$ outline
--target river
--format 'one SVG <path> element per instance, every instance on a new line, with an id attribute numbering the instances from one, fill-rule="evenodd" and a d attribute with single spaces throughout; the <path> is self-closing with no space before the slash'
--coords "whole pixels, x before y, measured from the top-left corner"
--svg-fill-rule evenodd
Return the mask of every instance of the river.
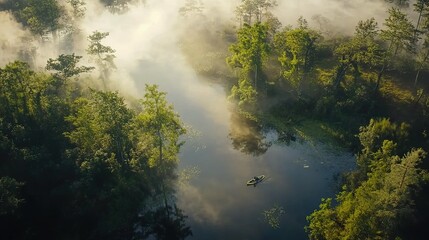
<path id="1" fill-rule="evenodd" d="M 85 26 L 88 33 L 95 29 L 111 32 L 105 42 L 117 50 L 115 62 L 119 68 L 112 78 L 119 80 L 116 84 L 121 91 L 139 97 L 143 97 L 145 84 L 150 83 L 158 84 L 161 90 L 167 92 L 167 98 L 183 120 L 195 132 L 187 140 L 181 151 L 178 173 L 190 168 L 197 172 L 189 181 L 177 185 L 176 202 L 188 217 L 187 222 L 191 228 L 195 239 L 306 239 L 304 228 L 306 224 L 306 216 L 317 208 L 322 197 L 333 197 L 337 189 L 333 176 L 353 167 L 353 156 L 349 153 L 331 149 L 320 143 L 300 141 L 293 142 L 289 145 L 273 143 L 265 153 L 257 155 L 247 154 L 235 149 L 231 137 L 245 132 L 244 136 L 261 136 L 248 129 L 232 111 L 223 87 L 213 83 L 217 82 L 197 75 L 187 62 L 181 51 L 177 34 L 177 9 L 180 5 L 169 7 L 166 0 L 135 8 L 123 15 L 112 15 L 105 12 L 87 20 Z M 275 228 L 269 224 L 263 213 L 273 208 L 284 212 L 273 219 Z M 262 173 L 268 178 L 255 187 L 246 185 L 247 180 Z M 269 133 L 264 141 L 276 140 L 275 133 Z M 249 139 L 238 139 L 239 144 Z"/>
<path id="2" fill-rule="evenodd" d="M 226 100 L 225 92 L 221 86 L 214 84 L 197 75 L 188 65 L 179 52 L 175 54 L 150 60 L 142 60 L 132 75 L 136 82 L 136 88 L 143 93 L 144 83 L 155 83 L 160 85 L 160 89 L 167 92 L 167 97 L 186 124 L 192 128 L 194 134 L 186 139 L 187 143 L 183 147 L 180 156 L 179 172 L 191 168 L 197 173 L 187 183 L 177 184 L 177 204 L 189 218 L 187 223 L 191 226 L 195 239 L 306 239 L 304 228 L 306 224 L 306 216 L 318 207 L 321 198 L 334 196 L 337 184 L 333 176 L 353 167 L 353 157 L 350 153 L 334 150 L 319 143 L 311 143 L 303 141 L 297 141 L 287 145 L 274 142 L 276 137 L 274 133 L 268 134 L 265 141 L 273 141 L 274 143 L 264 154 L 258 155 L 247 154 L 233 148 L 230 135 L 232 127 L 238 132 L 250 131 L 233 117 L 230 104 Z M 275 207 L 284 210 L 277 220 L 278 228 L 273 228 L 264 217 L 263 212 Z M 246 181 L 256 175 L 264 174 L 267 178 L 255 187 L 246 185 Z"/>

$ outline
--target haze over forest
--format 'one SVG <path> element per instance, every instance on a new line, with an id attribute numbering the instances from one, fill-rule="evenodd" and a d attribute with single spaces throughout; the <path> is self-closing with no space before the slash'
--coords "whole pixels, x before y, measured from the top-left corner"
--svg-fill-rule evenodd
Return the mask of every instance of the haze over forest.
<path id="1" fill-rule="evenodd" d="M 0 0 L 0 230 L 4 239 L 218 239 L 426 239 L 429 212 L 428 189 L 429 111 L 429 1 L 425 0 L 158 0 Z"/>

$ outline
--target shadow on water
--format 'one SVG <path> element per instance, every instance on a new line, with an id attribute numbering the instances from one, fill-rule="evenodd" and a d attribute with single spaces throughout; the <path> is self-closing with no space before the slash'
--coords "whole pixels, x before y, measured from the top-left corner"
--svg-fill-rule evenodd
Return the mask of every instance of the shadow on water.
<path id="1" fill-rule="evenodd" d="M 269 140 L 268 142 L 262 131 L 262 127 L 256 122 L 250 119 L 235 111 L 231 111 L 230 131 L 229 135 L 228 135 L 232 142 L 232 145 L 235 149 L 247 154 L 258 156 L 264 154 L 272 144 Z"/>
<path id="2" fill-rule="evenodd" d="M 190 227 L 186 225 L 185 221 L 188 217 L 184 215 L 183 211 L 176 206 L 177 205 L 172 206 L 168 205 L 167 207 L 161 207 L 154 210 L 148 212 L 141 216 L 137 225 L 137 229 L 135 237 L 132 239 L 145 239 L 172 240 L 176 239 L 181 240 L 193 235 Z"/>
<path id="3" fill-rule="evenodd" d="M 297 140 L 292 127 L 289 129 L 284 129 L 278 132 L 270 127 L 265 127 L 261 123 L 246 116 L 235 110 L 231 109 L 230 126 L 230 131 L 228 136 L 231 141 L 233 148 L 243 153 L 255 156 L 259 156 L 265 154 L 270 147 L 274 144 L 289 145 Z"/>

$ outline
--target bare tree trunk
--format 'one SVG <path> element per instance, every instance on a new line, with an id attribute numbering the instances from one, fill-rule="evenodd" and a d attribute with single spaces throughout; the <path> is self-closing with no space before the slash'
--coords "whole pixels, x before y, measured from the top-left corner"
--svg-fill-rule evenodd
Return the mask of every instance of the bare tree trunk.
<path id="1" fill-rule="evenodd" d="M 414 34 L 414 38 L 416 38 L 419 30 L 419 27 L 421 20 L 424 7 L 424 3 L 422 1 L 420 8 L 419 15 L 416 25 Z"/>
<path id="2" fill-rule="evenodd" d="M 163 157 L 163 142 L 161 130 L 161 124 L 158 119 L 157 133 L 158 139 L 159 157 L 159 161 L 161 169 L 161 173 L 164 175 L 166 175 L 166 174 Z M 163 195 L 165 208 L 166 208 L 167 215 L 168 219 L 170 217 L 170 213 L 168 207 L 165 184 L 163 181 L 161 184 Z M 159 115 L 158 102 L 156 99 L 156 106 L 157 104 L 156 112 L 156 116 L 158 116 Z"/>
<path id="3" fill-rule="evenodd" d="M 377 92 L 380 86 L 382 78 L 382 76 L 385 70 L 388 65 L 388 60 L 387 58 L 389 53 L 393 46 L 393 42 L 391 42 L 388 49 L 384 55 L 383 64 L 383 65 L 381 69 L 378 73 L 376 85 L 374 89 L 374 92 Z M 397 46 L 394 53 L 393 57 L 397 55 L 396 54 L 399 48 L 399 46 Z"/>
<path id="4" fill-rule="evenodd" d="M 418 87 L 417 86 L 418 81 L 420 73 L 423 68 L 424 63 L 428 60 L 429 56 L 429 50 L 428 50 L 425 55 L 424 58 L 420 64 L 417 72 L 416 75 L 414 83 L 414 88 Z"/>
<path id="5" fill-rule="evenodd" d="M 402 190 L 403 184 L 405 180 L 407 172 L 408 172 L 408 162 L 405 167 L 405 169 L 403 175 L 401 179 L 401 182 L 399 188 L 402 192 Z"/>
<path id="6" fill-rule="evenodd" d="M 414 88 L 418 87 L 417 86 L 418 81 L 421 70 L 420 68 L 419 68 L 416 74 L 414 84 Z"/>
<path id="7" fill-rule="evenodd" d="M 257 87 L 258 73 L 258 65 L 255 64 L 255 79 L 254 86 L 255 84 L 255 89 L 257 92 Z"/>

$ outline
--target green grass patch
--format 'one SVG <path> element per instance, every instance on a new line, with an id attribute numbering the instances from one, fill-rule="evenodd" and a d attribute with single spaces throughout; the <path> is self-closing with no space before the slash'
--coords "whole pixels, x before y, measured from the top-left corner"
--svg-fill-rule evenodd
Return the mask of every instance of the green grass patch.
<path id="1" fill-rule="evenodd" d="M 308 119 L 303 121 L 299 124 L 294 127 L 298 138 L 303 140 L 312 144 L 316 144 L 321 143 L 329 147 L 336 149 L 343 149 L 349 147 L 351 144 L 348 137 L 351 133 L 338 126 L 324 121 L 311 119 Z"/>

